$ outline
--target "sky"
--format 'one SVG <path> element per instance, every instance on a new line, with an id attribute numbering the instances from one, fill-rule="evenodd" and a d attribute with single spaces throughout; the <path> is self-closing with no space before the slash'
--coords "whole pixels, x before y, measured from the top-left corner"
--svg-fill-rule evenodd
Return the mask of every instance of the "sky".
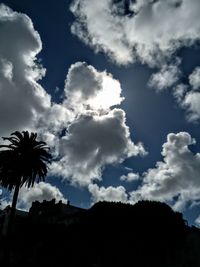
<path id="1" fill-rule="evenodd" d="M 104 0 L 100 1 L 90 0 L 50 0 L 44 1 L 34 0 L 6 0 L 1 2 L 0 11 L 0 136 L 8 136 L 14 131 L 27 130 L 37 132 L 40 139 L 44 140 L 50 146 L 53 158 L 46 181 L 35 185 L 32 189 L 22 188 L 19 195 L 18 208 L 28 209 L 34 200 L 52 199 L 70 201 L 72 205 L 88 208 L 94 203 L 102 200 L 135 203 L 140 200 L 154 200 L 168 203 L 174 210 L 182 212 L 189 224 L 200 225 L 200 138 L 199 134 L 200 112 L 200 0 Z M 0 192 L 3 206 L 8 204 L 12 196 L 2 188 Z"/>

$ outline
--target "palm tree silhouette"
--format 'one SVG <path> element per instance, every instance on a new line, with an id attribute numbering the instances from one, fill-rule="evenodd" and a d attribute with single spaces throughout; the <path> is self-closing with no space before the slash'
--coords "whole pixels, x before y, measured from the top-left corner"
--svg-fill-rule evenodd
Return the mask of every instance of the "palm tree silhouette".
<path id="1" fill-rule="evenodd" d="M 14 189 L 14 193 L 13 197 L 9 223 L 8 230 L 10 233 L 15 214 L 17 200 L 20 187 L 24 185 L 28 187 L 32 187 L 34 185 L 35 181 L 39 182 L 44 180 L 47 174 L 48 169 L 47 165 L 51 160 L 51 156 L 49 152 L 49 149 L 45 142 L 35 140 L 37 137 L 37 133 L 30 133 L 26 131 L 21 132 L 17 131 L 13 133 L 12 132 L 11 137 L 3 137 L 3 140 L 10 143 L 4 145 L 0 145 L 1 150 L 0 151 L 0 185 L 7 189 L 11 191 Z"/>

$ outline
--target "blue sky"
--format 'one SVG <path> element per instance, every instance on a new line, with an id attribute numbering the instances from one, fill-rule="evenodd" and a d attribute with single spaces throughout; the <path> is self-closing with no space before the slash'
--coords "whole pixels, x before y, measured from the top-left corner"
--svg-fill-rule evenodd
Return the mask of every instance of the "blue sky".
<path id="1" fill-rule="evenodd" d="M 1 5 L 0 20 L 2 27 L 0 33 L 3 43 L 0 47 L 1 72 L 0 77 L 0 94 L 2 101 L 0 111 L 1 135 L 9 135 L 12 131 L 26 129 L 36 131 L 52 148 L 55 158 L 46 182 L 35 187 L 32 191 L 23 189 L 19 198 L 19 206 L 28 208 L 32 200 L 55 197 L 64 201 L 68 198 L 75 206 L 88 207 L 96 201 L 102 200 L 127 201 L 133 203 L 141 199 L 149 199 L 167 202 L 175 209 L 184 213 L 185 218 L 191 223 L 198 222 L 200 199 L 200 151 L 199 140 L 200 96 L 200 55 L 199 51 L 200 27 L 198 16 L 200 9 L 199 1 L 176 0 L 156 1 L 126 1 L 130 11 L 125 15 L 124 1 L 103 0 L 97 5 L 94 0 L 54 1 L 36 1 L 8 0 L 1 2 L 10 8 L 9 12 L 5 7 Z M 102 91 L 103 100 L 98 97 Z M 24 13 L 29 17 L 28 24 Z M 101 81 L 107 81 L 107 86 Z M 98 103 L 102 104 L 100 111 Z"/>

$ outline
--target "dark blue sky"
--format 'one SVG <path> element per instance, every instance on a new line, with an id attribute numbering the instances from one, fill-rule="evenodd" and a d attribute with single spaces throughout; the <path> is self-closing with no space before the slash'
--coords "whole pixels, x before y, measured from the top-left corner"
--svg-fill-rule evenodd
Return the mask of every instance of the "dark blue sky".
<path id="1" fill-rule="evenodd" d="M 69 67 L 77 61 L 84 61 L 93 66 L 99 71 L 107 70 L 116 79 L 120 81 L 122 89 L 122 94 L 125 98 L 120 107 L 126 112 L 127 124 L 130 128 L 131 136 L 135 143 L 141 140 L 149 154 L 144 157 L 132 157 L 125 160 L 123 165 L 119 164 L 105 167 L 102 181 L 96 183 L 100 186 L 116 186 L 123 185 L 129 191 L 134 190 L 137 186 L 137 182 L 128 183 L 120 181 L 119 177 L 123 174 L 127 173 L 123 166 L 128 167 L 141 174 L 148 169 L 154 167 L 157 161 L 162 160 L 161 152 L 163 143 L 166 142 L 167 133 L 176 133 L 184 131 L 189 132 L 192 137 L 196 139 L 197 143 L 190 149 L 195 153 L 200 151 L 199 123 L 192 123 L 187 121 L 185 117 L 185 111 L 178 106 L 173 97 L 169 89 L 158 93 L 147 85 L 150 77 L 157 69 L 148 67 L 147 65 L 139 63 L 131 64 L 128 66 L 121 66 L 114 64 L 103 52 L 96 53 L 88 46 L 75 36 L 71 34 L 70 27 L 75 18 L 69 10 L 69 5 L 71 1 L 63 0 L 56 1 L 50 0 L 46 1 L 32 0 L 5 0 L 1 2 L 5 4 L 15 11 L 21 12 L 26 14 L 31 18 L 35 29 L 39 32 L 43 46 L 42 50 L 38 56 L 40 58 L 43 65 L 47 70 L 46 76 L 39 82 L 52 97 L 53 101 L 60 103 L 62 98 L 64 83 Z M 54 177 L 49 177 L 48 181 L 59 188 L 64 195 L 75 205 L 83 207 L 89 207 L 91 200 L 91 195 L 86 188 L 75 187 Z M 182 72 L 181 81 L 188 82 L 187 78 L 194 68 L 200 64 L 200 57 L 199 48 L 197 45 L 189 48 L 183 48 L 177 51 L 176 55 L 182 58 L 181 66 Z M 190 209 L 185 211 L 185 216 L 191 223 L 199 214 L 199 207 L 192 210 Z M 58 86 L 59 91 L 55 91 Z"/>

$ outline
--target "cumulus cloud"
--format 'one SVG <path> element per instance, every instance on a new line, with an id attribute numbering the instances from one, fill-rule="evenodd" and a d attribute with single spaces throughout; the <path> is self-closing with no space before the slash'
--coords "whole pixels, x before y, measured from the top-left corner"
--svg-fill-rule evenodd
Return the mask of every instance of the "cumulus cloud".
<path id="1" fill-rule="evenodd" d="M 67 98 L 68 98 L 74 102 L 75 101 L 83 100 L 87 101 L 90 97 L 95 97 L 97 93 L 101 90 L 102 79 L 101 74 L 97 72 L 95 68 L 89 65 L 88 65 L 84 62 L 78 62 L 70 66 L 70 68 L 65 82 L 65 91 Z"/>
<path id="2" fill-rule="evenodd" d="M 43 113 L 42 116 L 40 116 L 35 124 L 35 128 L 44 135 L 46 133 L 57 135 L 69 124 L 73 120 L 75 116 L 73 112 L 69 109 L 62 104 L 64 103 L 59 104 L 55 103 L 53 103 L 50 108 L 46 109 Z M 47 142 L 50 141 L 47 137 Z"/>
<path id="3" fill-rule="evenodd" d="M 136 155 L 145 155 L 146 151 L 141 143 L 135 144 L 131 141 L 129 129 L 125 122 L 125 114 L 123 110 L 119 109 L 114 109 L 105 114 L 100 114 L 93 111 L 89 111 L 86 113 L 79 116 L 68 128 L 65 136 L 60 140 L 59 151 L 61 158 L 59 161 L 52 164 L 52 174 L 59 174 L 68 179 L 73 183 L 77 183 L 80 185 L 88 185 L 93 179 L 101 179 L 102 170 L 105 165 L 110 164 L 119 163 L 123 161 L 126 157 L 130 157 Z"/>
<path id="4" fill-rule="evenodd" d="M 34 28 L 33 24 L 30 18 L 24 14 L 15 12 L 5 5 L 1 4 L 0 7 L 0 36 L 1 40 L 0 47 L 0 130 L 0 136 L 7 136 L 12 132 L 18 130 L 25 130 L 37 131 L 40 136 L 46 140 L 51 147 L 53 143 L 66 126 L 66 124 L 72 120 L 74 115 L 71 110 L 61 103 L 57 104 L 51 102 L 51 97 L 39 83 L 39 80 L 44 77 L 46 71 L 37 57 L 42 48 L 42 43 L 39 34 Z"/>
<path id="5" fill-rule="evenodd" d="M 45 75 L 45 69 L 36 61 L 36 55 L 41 51 L 42 45 L 39 34 L 34 28 L 31 19 L 23 14 L 15 12 L 6 6 L 2 4 L 0 6 L 0 34 L 1 38 L 0 49 L 0 125 L 1 123 L 0 132 L 0 136 L 6 135 L 15 130 L 21 130 L 25 128 L 31 128 L 38 117 L 44 110 L 50 107 L 51 98 L 39 84 L 37 81 Z"/>
<path id="6" fill-rule="evenodd" d="M 129 172 L 127 175 L 122 175 L 120 178 L 121 181 L 132 182 L 132 181 L 136 181 L 140 179 L 140 177 L 138 173 Z"/>
<path id="7" fill-rule="evenodd" d="M 131 192 L 127 192 L 123 186 L 115 187 L 100 187 L 95 184 L 90 184 L 88 188 L 90 193 L 91 193 L 93 202 L 96 202 L 104 200 L 109 201 L 120 201 L 124 202 L 135 203 L 140 200 L 149 200 L 164 201 L 171 205 L 176 210 L 183 211 L 187 206 L 192 207 L 195 205 L 199 205 L 200 187 L 200 153 L 194 153 L 190 150 L 190 146 L 195 144 L 197 142 L 186 132 L 181 132 L 176 134 L 172 133 L 168 134 L 167 140 L 163 145 L 162 154 L 163 160 L 156 163 L 155 167 L 150 169 L 143 173 L 142 182 L 137 189 Z M 128 175 L 122 179 L 128 181 L 128 180 Z M 135 174 L 133 176 L 137 179 L 139 175 Z M 199 218 L 197 218 L 196 223 L 199 223 Z"/>
<path id="8" fill-rule="evenodd" d="M 13 131 L 26 129 L 38 132 L 39 136 L 50 146 L 54 157 L 57 157 L 57 161 L 53 162 L 51 168 L 51 174 L 62 176 L 70 181 L 74 184 L 87 185 L 94 179 L 101 179 L 102 171 L 105 165 L 110 164 L 120 163 L 127 157 L 140 154 L 146 154 L 145 149 L 141 143 L 135 145 L 131 140 L 128 126 L 126 124 L 124 110 L 114 108 L 124 100 L 121 94 L 122 90 L 119 81 L 113 78 L 112 75 L 104 71 L 98 71 L 92 66 L 88 65 L 84 62 L 78 62 L 72 65 L 69 70 L 66 78 L 63 98 L 60 103 L 52 103 L 50 95 L 46 93 L 45 89 L 39 84 L 39 80 L 45 75 L 45 70 L 37 58 L 38 53 L 42 50 L 42 43 L 39 34 L 34 28 L 31 19 L 25 15 L 14 11 L 4 5 L 0 5 L 0 34 L 1 38 L 0 49 L 0 135 L 8 135 Z"/>
<path id="9" fill-rule="evenodd" d="M 141 186 L 135 191 L 130 194 L 130 200 L 134 202 L 142 199 L 146 199 L 162 201 L 172 201 L 176 199 L 174 206 L 175 209 L 183 209 L 188 202 L 191 201 L 193 202 L 199 200 L 200 186 L 200 153 L 193 153 L 190 149 L 190 145 L 195 144 L 195 140 L 191 137 L 189 133 L 185 132 L 181 132 L 176 134 L 172 133 L 168 134 L 166 143 L 164 143 L 162 151 L 163 161 L 157 162 L 155 167 L 148 170 L 143 176 L 143 181 Z"/>
<path id="10" fill-rule="evenodd" d="M 50 184 L 46 182 L 41 182 L 39 183 L 35 183 L 34 187 L 29 188 L 25 187 L 20 188 L 19 194 L 18 197 L 17 207 L 18 209 L 27 210 L 32 206 L 32 202 L 37 201 L 41 202 L 44 200 L 50 201 L 49 200 L 55 199 L 57 202 L 61 200 L 63 203 L 67 203 L 67 199 L 64 197 L 62 193 L 57 187 Z M 11 206 L 12 202 L 13 192 L 10 196 L 2 195 L 1 200 L 1 209 L 3 209 L 9 205 Z"/>
<path id="11" fill-rule="evenodd" d="M 82 112 L 86 109 L 99 110 L 104 110 L 116 105 L 119 105 L 124 99 L 121 95 L 122 90 L 119 81 L 113 78 L 111 74 L 110 74 L 105 71 L 99 72 L 92 66 L 84 62 L 78 62 L 71 65 L 70 69 L 69 69 L 65 83 L 65 93 L 66 99 L 64 104 L 72 108 L 76 112 Z"/>
<path id="12" fill-rule="evenodd" d="M 22 187 L 19 192 L 18 203 L 18 208 L 22 208 L 28 211 L 32 204 L 32 202 L 36 201 L 43 202 L 41 201 L 46 200 L 48 201 L 54 199 L 57 201 L 62 200 L 63 203 L 67 203 L 67 200 L 56 186 L 52 186 L 51 184 L 45 182 L 41 182 L 39 183 L 34 185 L 34 187 L 30 188 Z"/>
<path id="13" fill-rule="evenodd" d="M 149 86 L 153 88 L 157 91 L 161 91 L 168 88 L 172 86 L 179 80 L 180 72 L 180 71 L 176 65 L 165 65 L 159 70 L 160 71 L 151 75 L 149 82 Z"/>
<path id="14" fill-rule="evenodd" d="M 97 71 L 93 66 L 88 65 L 84 62 L 77 62 L 71 66 L 68 72 L 65 83 L 65 97 L 61 106 L 69 108 L 74 116 L 70 115 L 71 120 L 65 124 L 66 132 L 61 138 L 57 139 L 57 155 L 59 155 L 59 159 L 51 164 L 51 174 L 60 176 L 74 184 L 82 186 L 86 186 L 94 180 L 101 180 L 102 172 L 106 165 L 111 164 L 121 163 L 125 158 L 138 155 L 145 155 L 146 152 L 142 143 L 134 144 L 130 138 L 129 128 L 126 124 L 126 119 L 125 112 L 121 109 L 114 107 L 121 103 L 123 99 L 121 95 L 122 90 L 119 81 L 113 78 L 112 75 L 105 71 L 101 72 Z M 55 139 L 50 133 L 47 137 L 55 143 Z"/>
<path id="15" fill-rule="evenodd" d="M 196 0 L 186 1 L 188 0 L 168 0 L 164 1 L 138 0 L 133 2 L 129 0 L 129 6 L 115 1 L 107 0 L 103 0 L 98 2 L 94 0 L 74 0 L 71 6 L 71 10 L 75 17 L 75 19 L 71 29 L 73 34 L 77 35 L 82 41 L 94 48 L 97 52 L 102 51 L 109 55 L 112 60 L 119 64 L 128 64 L 138 60 L 146 63 L 151 66 L 159 65 L 170 58 L 179 47 L 186 46 L 190 46 L 199 40 L 200 32 L 200 24 L 199 20 L 200 2 Z"/>
<path id="16" fill-rule="evenodd" d="M 100 187 L 96 184 L 90 184 L 88 188 L 88 189 L 92 196 L 92 199 L 93 203 L 97 202 L 102 201 L 127 202 L 128 198 L 128 196 L 124 187 L 122 186 L 114 187 L 110 186 L 106 188 L 104 187 Z"/>

